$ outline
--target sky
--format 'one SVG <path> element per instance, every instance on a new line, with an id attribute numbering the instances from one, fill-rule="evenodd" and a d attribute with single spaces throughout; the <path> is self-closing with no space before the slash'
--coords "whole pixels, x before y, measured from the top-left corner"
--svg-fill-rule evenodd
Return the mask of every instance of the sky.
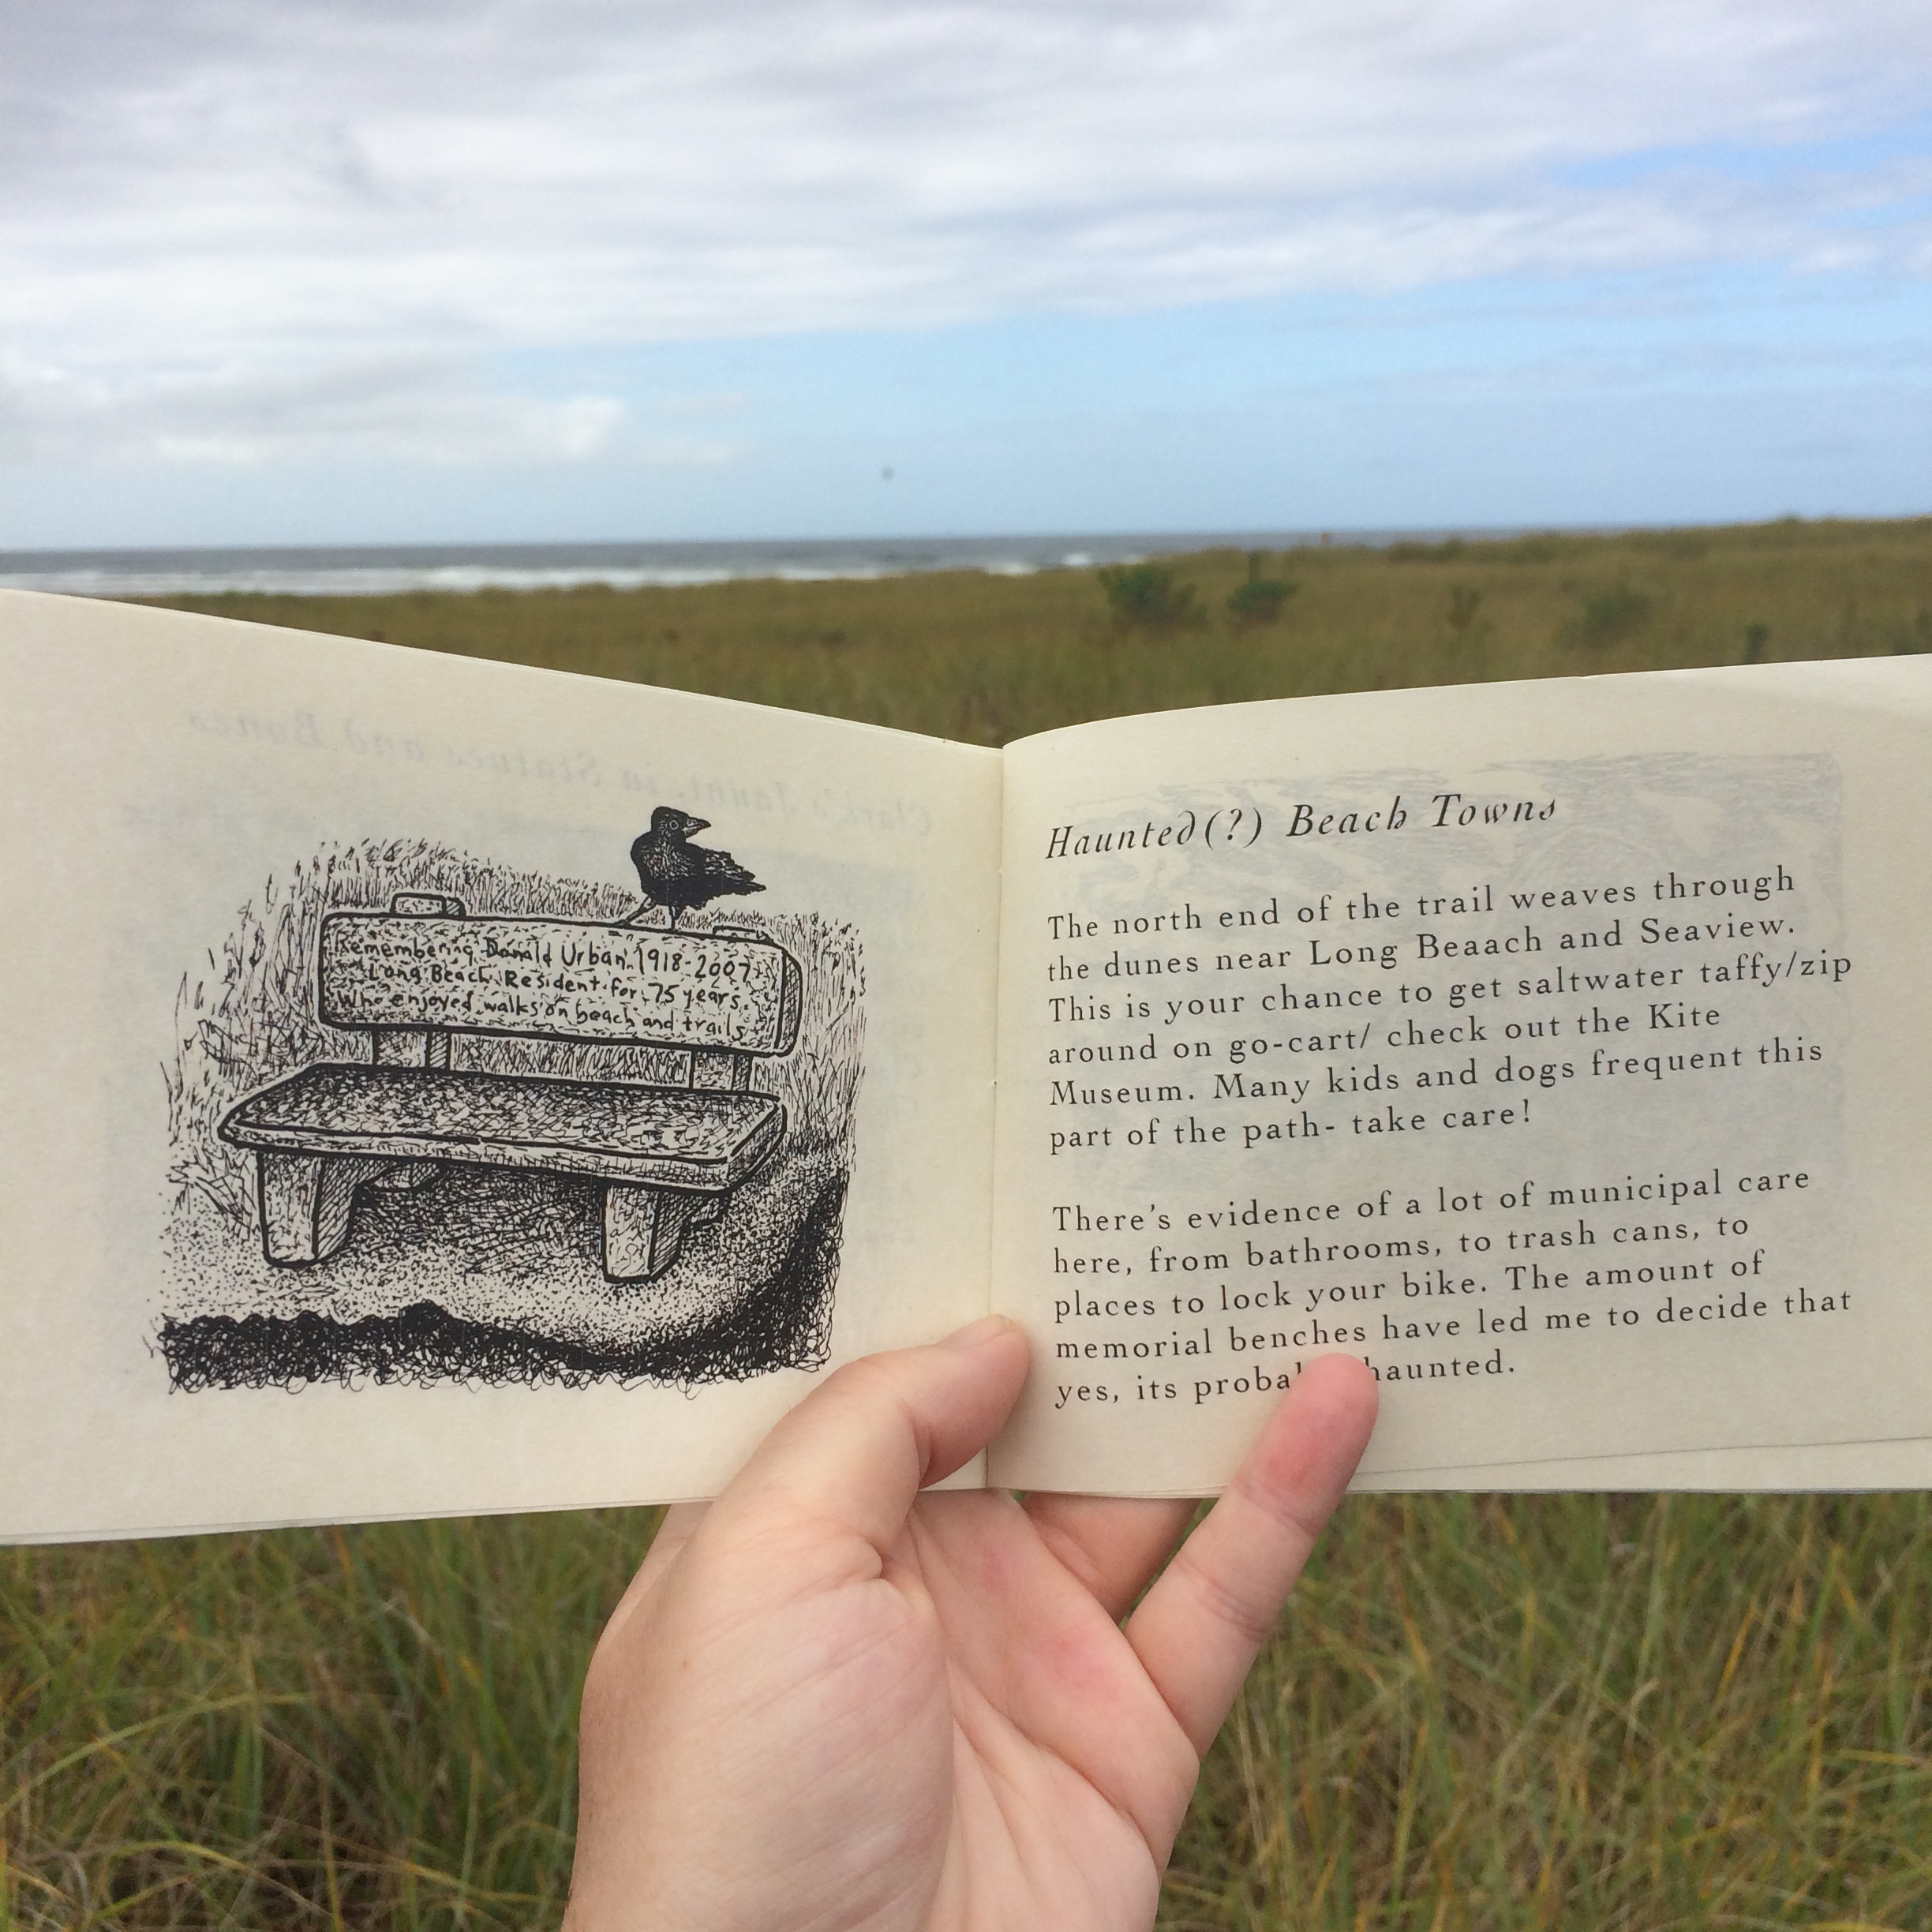
<path id="1" fill-rule="evenodd" d="M 1932 511 L 1932 9 L 1921 0 L 0 0 L 0 549 L 1604 525 Z"/>

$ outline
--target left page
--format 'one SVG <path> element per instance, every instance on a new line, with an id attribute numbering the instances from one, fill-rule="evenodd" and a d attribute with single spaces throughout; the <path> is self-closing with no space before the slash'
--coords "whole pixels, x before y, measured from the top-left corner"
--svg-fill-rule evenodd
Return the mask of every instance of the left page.
<path id="1" fill-rule="evenodd" d="M 590 679 L 107 604 L 0 593 L 0 772 L 6 809 L 0 1056 L 8 1099 L 0 1171 L 0 1540 L 24 1541 L 673 1500 L 713 1494 L 771 1422 L 838 1361 L 942 1333 L 986 1307 L 1001 764 L 996 753 L 826 719 Z"/>

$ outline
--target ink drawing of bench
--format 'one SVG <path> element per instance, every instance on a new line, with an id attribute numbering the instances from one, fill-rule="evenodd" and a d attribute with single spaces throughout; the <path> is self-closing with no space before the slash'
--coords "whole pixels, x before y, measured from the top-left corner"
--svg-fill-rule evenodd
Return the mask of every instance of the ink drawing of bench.
<path id="1" fill-rule="evenodd" d="M 404 893 L 384 911 L 336 911 L 322 920 L 317 970 L 317 1011 L 324 1024 L 371 1035 L 369 1060 L 314 1064 L 241 1102 L 219 1123 L 220 1137 L 254 1154 L 261 1240 L 271 1264 L 295 1267 L 326 1260 L 348 1242 L 358 1189 L 462 1185 L 462 1165 L 589 1177 L 603 1184 L 603 1271 L 614 1282 L 650 1280 L 672 1265 L 687 1230 L 726 1212 L 731 1191 L 770 1161 L 787 1131 L 784 1105 L 751 1085 L 754 1061 L 790 1052 L 796 1039 L 801 1008 L 801 971 L 788 950 L 754 936 L 541 918 L 467 915 L 460 900 L 434 893 Z M 489 1041 L 515 1039 L 658 1050 L 654 1065 L 676 1069 L 674 1083 L 565 1078 L 489 1069 Z"/>

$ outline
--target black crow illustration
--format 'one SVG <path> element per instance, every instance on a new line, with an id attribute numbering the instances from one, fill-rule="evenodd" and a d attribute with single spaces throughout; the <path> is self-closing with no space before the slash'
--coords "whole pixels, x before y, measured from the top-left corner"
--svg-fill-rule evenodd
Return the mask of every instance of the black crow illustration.
<path id="1" fill-rule="evenodd" d="M 667 805 L 654 809 L 650 829 L 635 840 L 630 851 L 646 900 L 630 923 L 640 919 L 653 904 L 668 909 L 671 929 L 675 930 L 680 913 L 722 896 L 748 894 L 766 889 L 752 874 L 724 852 L 690 845 L 690 835 L 708 828 L 709 822 Z"/>

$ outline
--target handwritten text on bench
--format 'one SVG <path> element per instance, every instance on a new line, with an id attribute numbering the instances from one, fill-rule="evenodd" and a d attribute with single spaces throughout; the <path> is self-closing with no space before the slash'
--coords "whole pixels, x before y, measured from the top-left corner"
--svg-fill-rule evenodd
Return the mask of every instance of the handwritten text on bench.
<path id="1" fill-rule="evenodd" d="M 506 919 L 398 918 L 380 915 L 337 915 L 325 923 L 323 965 L 330 1022 L 339 1025 L 546 1032 L 592 1039 L 661 1040 L 671 1043 L 771 1051 L 783 988 L 784 955 L 776 948 L 597 925 Z"/>

